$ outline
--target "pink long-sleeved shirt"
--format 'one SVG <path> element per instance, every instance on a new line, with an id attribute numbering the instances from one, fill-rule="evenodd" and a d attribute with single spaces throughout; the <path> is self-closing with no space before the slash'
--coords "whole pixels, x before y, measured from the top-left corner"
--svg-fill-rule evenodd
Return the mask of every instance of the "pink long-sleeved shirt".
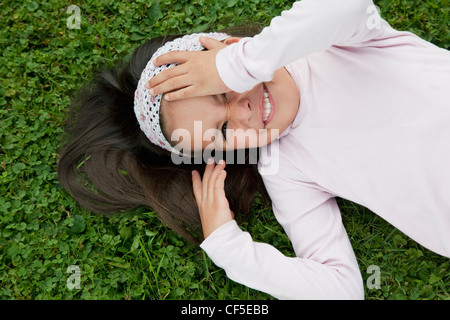
<path id="1" fill-rule="evenodd" d="M 297 84 L 301 98 L 299 110 L 294 121 L 270 147 L 272 152 L 262 152 L 259 168 L 272 201 L 274 214 L 292 242 L 297 258 L 286 257 L 273 246 L 253 241 L 250 235 L 240 229 L 234 220 L 216 229 L 201 245 L 213 262 L 225 270 L 229 278 L 252 288 L 266 292 L 279 299 L 359 299 L 364 297 L 362 278 L 335 200 L 336 195 L 363 205 L 424 246 L 439 254 L 450 257 L 450 53 L 410 33 L 395 30 L 379 16 L 370 0 L 302 0 L 278 17 L 260 34 L 252 38 L 246 38 L 220 51 L 217 57 L 217 66 L 224 83 L 235 92 L 245 92 L 261 81 L 269 81 L 277 68 L 285 66 Z M 265 170 L 271 162 L 271 170 Z"/>

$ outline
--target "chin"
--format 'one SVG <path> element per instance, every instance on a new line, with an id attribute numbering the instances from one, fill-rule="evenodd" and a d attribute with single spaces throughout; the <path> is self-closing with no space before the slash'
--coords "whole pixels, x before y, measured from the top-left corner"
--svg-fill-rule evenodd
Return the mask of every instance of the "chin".
<path id="1" fill-rule="evenodd" d="M 260 130 L 260 134 L 258 138 L 258 147 L 263 147 L 271 143 L 278 138 L 281 132 L 280 133 L 279 129 L 275 129 L 265 128 L 267 129 Z"/>

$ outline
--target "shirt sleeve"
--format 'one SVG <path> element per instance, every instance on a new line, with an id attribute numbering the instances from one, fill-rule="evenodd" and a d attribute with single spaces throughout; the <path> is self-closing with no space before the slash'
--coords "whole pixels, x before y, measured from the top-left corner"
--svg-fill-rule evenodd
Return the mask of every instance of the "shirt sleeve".
<path id="1" fill-rule="evenodd" d="M 271 245 L 253 241 L 249 233 L 242 231 L 234 220 L 227 223 L 218 228 L 200 245 L 216 265 L 224 269 L 229 278 L 247 286 L 267 293 L 279 299 L 364 299 L 364 292 L 361 274 L 352 248 L 342 222 L 340 212 L 334 197 L 327 193 L 318 190 L 308 184 L 292 178 L 277 175 L 263 177 L 272 202 L 274 214 L 283 227 L 292 243 L 297 257 L 287 257 Z"/>
<path id="2" fill-rule="evenodd" d="M 218 53 L 216 57 L 216 65 L 220 76 L 223 81 L 233 92 L 244 92 L 249 90 L 259 83 L 272 80 L 274 71 L 312 53 L 328 49 L 331 45 L 356 43 L 375 37 L 382 32 L 382 28 L 388 24 L 379 15 L 372 0 L 303 0 L 294 3 L 293 7 L 272 20 L 269 26 L 256 36 L 243 38 L 239 42 L 229 45 Z"/>

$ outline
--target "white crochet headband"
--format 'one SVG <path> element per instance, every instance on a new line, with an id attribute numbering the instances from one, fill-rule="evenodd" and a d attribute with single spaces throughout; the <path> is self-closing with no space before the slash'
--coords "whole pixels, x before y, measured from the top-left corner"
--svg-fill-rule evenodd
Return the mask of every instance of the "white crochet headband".
<path id="1" fill-rule="evenodd" d="M 202 36 L 212 38 L 221 41 L 231 36 L 222 33 L 197 33 L 184 36 L 168 42 L 157 50 L 147 64 L 142 73 L 135 92 L 134 105 L 134 111 L 141 129 L 152 143 L 158 145 L 164 149 L 175 153 L 180 154 L 179 150 L 175 149 L 166 139 L 161 130 L 159 112 L 161 104 L 162 95 L 152 96 L 149 92 L 145 85 L 150 79 L 166 69 L 178 65 L 176 64 L 171 64 L 155 67 L 153 63 L 158 56 L 171 51 L 200 51 L 204 49 L 198 40 Z"/>

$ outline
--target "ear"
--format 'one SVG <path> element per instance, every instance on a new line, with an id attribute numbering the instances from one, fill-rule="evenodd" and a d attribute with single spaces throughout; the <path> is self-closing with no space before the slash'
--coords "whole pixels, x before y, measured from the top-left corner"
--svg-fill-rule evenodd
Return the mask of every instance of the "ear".
<path id="1" fill-rule="evenodd" d="M 242 38 L 238 37 L 231 37 L 229 38 L 228 38 L 224 40 L 223 41 L 224 44 L 229 45 L 233 43 L 239 42 L 238 41 Z"/>

